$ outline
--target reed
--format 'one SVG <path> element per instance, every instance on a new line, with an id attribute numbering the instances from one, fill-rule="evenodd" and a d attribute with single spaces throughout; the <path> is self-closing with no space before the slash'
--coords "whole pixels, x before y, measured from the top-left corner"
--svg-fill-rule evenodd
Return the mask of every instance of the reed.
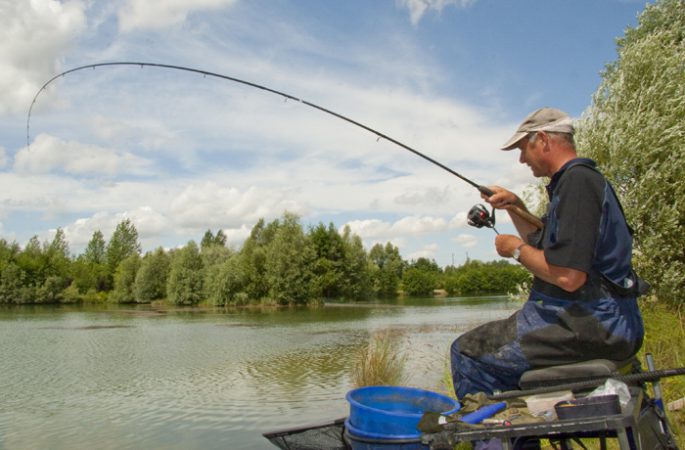
<path id="1" fill-rule="evenodd" d="M 355 387 L 378 385 L 401 385 L 405 380 L 405 368 L 406 356 L 399 351 L 400 335 L 389 331 L 382 331 L 372 334 L 368 343 L 361 348 L 357 355 L 357 363 L 352 374 Z"/>

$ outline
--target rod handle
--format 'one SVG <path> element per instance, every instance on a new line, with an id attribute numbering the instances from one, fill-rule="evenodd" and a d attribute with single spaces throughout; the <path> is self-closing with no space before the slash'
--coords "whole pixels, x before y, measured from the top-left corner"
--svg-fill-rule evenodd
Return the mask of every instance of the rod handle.
<path id="1" fill-rule="evenodd" d="M 514 205 L 510 205 L 507 210 L 512 212 L 519 217 L 531 225 L 538 229 L 542 229 L 544 225 L 542 221 L 538 217 L 519 207 Z M 476 187 L 481 193 L 488 197 L 494 195 L 494 192 L 486 186 L 481 185 Z"/>
<path id="2" fill-rule="evenodd" d="M 512 212 L 531 225 L 538 229 L 542 229 L 544 225 L 541 219 L 525 210 L 515 205 L 511 205 L 507 210 Z"/>

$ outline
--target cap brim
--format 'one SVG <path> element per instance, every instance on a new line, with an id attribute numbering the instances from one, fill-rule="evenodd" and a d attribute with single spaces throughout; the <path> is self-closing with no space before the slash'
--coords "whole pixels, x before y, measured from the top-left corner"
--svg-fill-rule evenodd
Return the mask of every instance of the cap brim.
<path id="1" fill-rule="evenodd" d="M 511 150 L 515 148 L 521 139 L 522 139 L 528 135 L 528 132 L 516 132 L 501 148 L 501 150 Z"/>

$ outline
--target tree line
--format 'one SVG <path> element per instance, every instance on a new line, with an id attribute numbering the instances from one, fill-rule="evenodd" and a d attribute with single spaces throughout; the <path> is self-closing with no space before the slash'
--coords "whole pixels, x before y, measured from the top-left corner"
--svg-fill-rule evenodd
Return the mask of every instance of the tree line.
<path id="1" fill-rule="evenodd" d="M 390 243 L 374 245 L 368 252 L 363 246 L 361 239 L 346 227 L 340 233 L 332 224 L 311 226 L 305 231 L 296 215 L 285 213 L 282 217 L 267 223 L 260 218 L 239 251 L 227 247 L 224 232 L 207 230 L 199 243 L 191 241 L 181 248 L 166 250 L 160 247 L 143 255 L 135 226 L 128 218 L 119 223 L 107 242 L 102 232 L 96 230 L 81 255 L 72 256 L 63 230 L 59 228 L 51 242 L 41 242 L 36 235 L 23 247 L 0 238 L 0 303 L 12 304 L 97 302 L 134 303 L 166 302 L 179 305 L 206 304 L 220 306 L 259 303 L 285 305 L 313 303 L 325 299 L 358 300 L 401 295 L 429 296 L 439 289 L 456 296 L 508 293 L 529 279 L 528 271 L 504 261 L 486 262 L 468 261 L 462 266 L 441 268 L 432 260 L 425 258 L 409 261 L 402 258 L 397 247 Z"/>

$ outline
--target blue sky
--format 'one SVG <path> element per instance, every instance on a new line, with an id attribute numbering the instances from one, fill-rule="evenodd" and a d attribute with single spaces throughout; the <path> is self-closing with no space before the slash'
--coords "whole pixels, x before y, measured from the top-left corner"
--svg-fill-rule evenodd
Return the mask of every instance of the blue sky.
<path id="1" fill-rule="evenodd" d="M 590 104 L 604 66 L 616 59 L 616 41 L 628 26 L 635 26 L 645 2 L 628 0 L 380 0 L 376 1 L 252 0 L 136 0 L 108 1 L 0 0 L 0 237 L 24 244 L 33 234 L 49 241 L 58 227 L 64 230 L 73 252 L 79 254 L 96 229 L 109 237 L 117 223 L 128 217 L 136 224 L 144 250 L 182 245 L 191 239 L 199 240 L 206 229 L 223 230 L 237 249 L 260 216 L 270 221 L 288 211 L 299 214 L 304 225 L 333 222 L 339 229 L 348 224 L 369 249 L 374 243 L 392 241 L 406 259 L 429 257 L 442 265 L 462 263 L 467 256 L 487 261 L 496 258 L 493 231 L 466 226 L 466 211 L 481 199 L 474 188 L 414 155 L 359 128 L 292 101 L 226 81 L 185 72 L 150 68 L 114 67 L 74 72 L 52 83 L 38 98 L 31 116 L 30 146 L 26 146 L 26 113 L 36 92 L 50 77 L 76 66 L 113 61 L 140 61 L 186 66 L 248 80 L 321 105 L 380 131 L 428 155 L 481 184 L 499 184 L 521 193 L 535 180 L 515 153 L 497 151 L 527 113 L 541 106 L 555 106 L 578 118 Z M 513 232 L 504 214 L 500 214 L 499 232 Z"/>

